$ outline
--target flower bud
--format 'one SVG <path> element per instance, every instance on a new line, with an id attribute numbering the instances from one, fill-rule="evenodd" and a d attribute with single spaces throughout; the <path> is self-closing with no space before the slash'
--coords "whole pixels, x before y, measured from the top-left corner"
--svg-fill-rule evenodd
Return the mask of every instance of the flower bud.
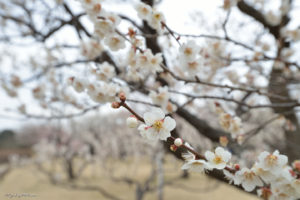
<path id="1" fill-rule="evenodd" d="M 235 171 L 236 170 L 240 170 L 240 165 L 238 164 L 234 164 Z"/>
<path id="2" fill-rule="evenodd" d="M 228 138 L 225 136 L 221 136 L 219 139 L 219 143 L 224 147 L 226 147 L 228 143 Z"/>
<path id="3" fill-rule="evenodd" d="M 292 165 L 294 169 L 300 172 L 300 160 L 295 160 Z"/>
<path id="4" fill-rule="evenodd" d="M 126 96 L 124 92 L 120 92 L 119 95 L 119 97 L 121 101 L 125 101 L 126 100 Z"/>
<path id="5" fill-rule="evenodd" d="M 170 146 L 170 150 L 174 152 L 176 151 L 178 147 L 177 146 L 173 144 L 173 145 Z"/>
<path id="6" fill-rule="evenodd" d="M 137 118 L 134 116 L 130 116 L 132 117 L 128 117 L 126 121 L 127 126 L 130 128 L 136 128 L 138 124 Z"/>
<path id="7" fill-rule="evenodd" d="M 112 102 L 111 106 L 112 108 L 117 109 L 121 106 L 119 102 Z"/>
<path id="8" fill-rule="evenodd" d="M 178 148 L 179 147 L 183 144 L 183 140 L 180 138 L 176 138 L 174 141 L 174 146 L 175 144 Z"/>

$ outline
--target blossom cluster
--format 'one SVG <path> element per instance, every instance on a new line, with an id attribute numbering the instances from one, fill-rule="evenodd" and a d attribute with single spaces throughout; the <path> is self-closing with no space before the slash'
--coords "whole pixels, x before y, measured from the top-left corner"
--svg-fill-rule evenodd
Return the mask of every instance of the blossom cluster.
<path id="1" fill-rule="evenodd" d="M 93 23 L 94 25 L 94 37 L 104 41 L 104 44 L 112 51 L 117 51 L 125 48 L 125 39 L 119 35 L 116 31 L 117 26 L 119 25 L 121 20 L 119 16 L 113 13 L 106 11 L 101 3 L 101 1 L 95 0 L 91 0 L 87 1 L 85 0 L 81 0 L 81 3 L 83 7 L 86 11 L 89 17 Z M 95 44 L 94 42 L 93 46 L 95 46 L 99 49 L 101 45 L 99 44 Z M 97 50 L 90 49 L 90 51 L 95 51 Z"/>
<path id="2" fill-rule="evenodd" d="M 252 192 L 257 186 L 258 188 L 257 192 L 260 197 L 267 199 L 296 199 L 300 197 L 300 180 L 292 168 L 287 165 L 288 160 L 286 156 L 281 154 L 276 150 L 271 154 L 268 152 L 263 152 L 258 156 L 258 160 L 251 169 L 244 167 L 240 169 L 239 165 L 234 165 L 234 168 L 231 167 L 229 162 L 231 158 L 231 153 L 221 147 L 217 147 L 215 152 L 207 151 L 204 159 L 198 159 L 193 153 L 182 154 L 186 161 L 186 162 L 182 167 L 183 170 L 189 170 L 197 172 L 203 172 L 206 170 L 212 170 L 214 169 L 223 170 L 225 176 L 230 182 L 236 185 L 241 185 L 245 191 Z"/>
<path id="3" fill-rule="evenodd" d="M 163 14 L 154 8 L 144 3 L 140 2 L 136 5 L 136 10 L 140 19 L 145 20 L 152 28 L 156 30 L 160 33 L 163 32 L 163 27 L 162 22 L 165 22 L 165 18 Z"/>
<path id="4" fill-rule="evenodd" d="M 196 42 L 191 40 L 186 43 L 183 44 L 179 49 L 179 63 L 181 67 L 188 75 L 193 76 L 198 73 L 200 68 L 203 64 L 202 62 L 203 60 L 200 56 L 200 47 L 195 43 Z"/>
<path id="5" fill-rule="evenodd" d="M 158 92 L 154 91 L 150 91 L 149 95 L 152 100 L 153 103 L 160 106 L 164 111 L 166 113 L 171 113 L 175 111 L 176 109 L 176 105 L 173 104 L 169 101 L 170 95 L 168 91 L 168 86 L 163 86 L 165 87 L 160 87 L 158 88 Z"/>
<path id="6" fill-rule="evenodd" d="M 230 133 L 232 138 L 235 139 L 237 139 L 238 142 L 242 142 L 243 140 L 243 135 L 242 122 L 240 118 L 236 116 L 234 117 L 228 113 L 225 112 L 221 106 L 217 103 L 216 104 L 216 112 L 219 116 L 219 123 L 224 130 Z"/>
<path id="7" fill-rule="evenodd" d="M 240 165 L 231 163 L 232 154 L 227 150 L 222 147 L 217 147 L 214 152 L 210 151 L 205 152 L 204 156 L 199 156 L 190 145 L 179 138 L 174 139 L 174 145 L 171 145 L 171 149 L 175 151 L 179 147 L 185 147 L 189 152 L 182 155 L 185 160 L 185 163 L 182 167 L 183 170 L 190 170 L 196 172 L 202 172 L 214 170 L 223 170 L 224 175 L 230 182 L 236 185 L 241 185 L 245 191 L 250 192 L 257 188 L 257 194 L 265 199 L 296 199 L 300 197 L 300 181 L 299 177 L 300 167 L 299 161 L 295 161 L 293 164 L 293 168 L 288 165 L 288 157 L 280 154 L 278 150 L 277 150 L 272 153 L 265 151 L 260 154 L 257 161 L 251 168 L 244 167 L 240 169 Z M 143 117 L 144 123 L 139 126 L 138 129 L 143 137 L 150 141 L 165 140 L 170 137 L 172 137 L 170 132 L 175 128 L 176 124 L 175 120 L 168 116 L 166 117 L 162 109 L 155 108 L 149 112 L 146 112 Z M 136 116 L 132 116 L 127 119 L 127 125 L 132 128 L 137 127 L 138 123 Z"/>

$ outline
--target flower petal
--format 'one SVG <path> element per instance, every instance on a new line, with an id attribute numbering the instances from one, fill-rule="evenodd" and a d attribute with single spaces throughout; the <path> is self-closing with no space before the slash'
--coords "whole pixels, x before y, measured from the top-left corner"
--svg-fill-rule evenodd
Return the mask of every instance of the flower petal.
<path id="1" fill-rule="evenodd" d="M 169 131 L 172 131 L 176 126 L 176 121 L 172 118 L 168 116 L 164 119 L 164 128 Z"/>

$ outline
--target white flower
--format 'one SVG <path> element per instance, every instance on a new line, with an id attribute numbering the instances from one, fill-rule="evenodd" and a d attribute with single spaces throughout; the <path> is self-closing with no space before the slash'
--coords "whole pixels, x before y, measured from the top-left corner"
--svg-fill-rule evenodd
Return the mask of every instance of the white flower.
<path id="1" fill-rule="evenodd" d="M 194 159 L 190 160 L 189 160 L 180 168 L 183 170 L 190 170 L 196 172 L 202 172 L 200 173 L 204 172 L 204 171 L 206 167 L 206 161 L 199 159 L 196 160 Z"/>
<path id="2" fill-rule="evenodd" d="M 227 170 L 224 169 L 223 172 L 225 176 L 226 179 L 230 181 L 229 182 L 230 184 L 235 183 L 233 184 L 238 185 L 240 184 L 240 180 L 236 178 L 236 175 L 232 173 Z"/>
<path id="3" fill-rule="evenodd" d="M 198 73 L 200 69 L 203 64 L 201 59 L 199 58 L 197 59 L 196 59 L 192 61 L 187 61 L 184 59 L 180 59 L 180 66 L 182 66 L 183 70 L 189 74 L 189 75 L 194 76 Z"/>
<path id="4" fill-rule="evenodd" d="M 249 192 L 254 190 L 256 186 L 263 186 L 263 182 L 261 180 L 255 173 L 252 169 L 244 168 L 243 168 L 237 172 L 236 173 L 236 178 L 237 182 L 241 183 L 242 187 L 247 191 Z"/>
<path id="5" fill-rule="evenodd" d="M 99 67 L 100 70 L 96 72 L 96 75 L 99 80 L 107 81 L 108 80 L 112 79 L 115 75 L 115 69 L 112 65 L 107 62 L 103 62 L 105 63 L 102 63 Z"/>
<path id="6" fill-rule="evenodd" d="M 172 135 L 169 133 L 175 128 L 176 124 L 175 120 L 168 116 L 166 118 L 164 113 L 161 109 L 157 108 L 152 108 L 154 109 L 150 112 L 146 112 L 143 117 L 144 117 L 145 122 L 146 126 L 143 124 L 139 126 L 138 130 L 140 130 L 142 136 L 143 136 L 150 140 L 157 140 L 155 139 L 165 140 Z"/>
<path id="7" fill-rule="evenodd" d="M 69 79 L 69 80 L 76 92 L 81 93 L 79 92 L 83 92 L 86 86 L 86 81 L 84 79 L 80 78 L 73 77 Z"/>
<path id="8" fill-rule="evenodd" d="M 278 25 L 281 21 L 281 15 L 276 15 L 274 12 L 270 11 L 265 15 L 266 22 L 267 21 L 270 25 L 274 26 Z"/>
<path id="9" fill-rule="evenodd" d="M 104 19 L 99 19 L 99 21 L 98 19 L 94 25 L 94 31 L 95 35 L 99 37 L 99 38 L 103 38 L 109 34 L 111 34 L 112 33 L 114 28 L 114 23 L 113 25 L 112 21 Z"/>
<path id="10" fill-rule="evenodd" d="M 149 21 L 148 21 L 150 26 L 155 29 L 159 32 L 161 33 L 163 31 L 162 27 L 163 29 L 161 22 L 165 22 L 165 18 L 163 14 L 163 13 L 160 12 L 156 10 L 152 10 L 151 16 Z"/>
<path id="11" fill-rule="evenodd" d="M 196 56 L 198 55 L 200 49 L 198 45 L 197 45 L 195 41 L 188 41 L 188 42 L 180 46 L 179 53 L 180 53 L 179 58 L 181 60 L 180 63 L 193 62 L 196 60 Z"/>
<path id="12" fill-rule="evenodd" d="M 147 4 L 140 2 L 135 6 L 135 8 L 138 14 L 138 18 L 139 17 L 142 19 L 147 21 L 150 20 L 151 16 L 152 10 L 151 6 L 147 5 Z"/>
<path id="13" fill-rule="evenodd" d="M 156 53 L 158 54 L 153 55 L 151 50 L 150 49 L 146 49 L 144 53 L 138 55 L 137 58 L 136 65 L 140 68 L 146 73 L 151 72 L 151 73 L 162 72 L 163 70 L 160 65 L 161 64 L 163 60 L 162 55 L 161 53 Z"/>
<path id="14" fill-rule="evenodd" d="M 283 155 L 280 155 L 278 150 L 275 150 L 273 154 L 269 154 L 271 153 L 265 151 L 260 154 L 258 158 L 259 162 L 257 163 L 257 167 L 259 167 L 265 170 L 268 170 L 275 174 L 281 171 L 284 165 L 285 166 L 287 164 L 288 160 L 287 156 Z"/>
<path id="15" fill-rule="evenodd" d="M 164 71 L 163 70 L 160 65 L 161 64 L 163 60 L 162 55 L 161 53 L 159 53 L 155 54 L 156 55 L 150 57 L 149 62 L 149 70 L 153 73 L 160 72 Z"/>
<path id="16" fill-rule="evenodd" d="M 271 199 L 272 193 L 270 189 L 266 187 L 263 187 L 257 190 L 257 192 L 258 196 L 264 199 L 268 199 L 267 200 Z"/>
<path id="17" fill-rule="evenodd" d="M 88 90 L 88 94 L 92 100 L 99 103 L 103 103 L 115 101 L 117 92 L 118 92 L 120 88 L 115 84 L 111 83 L 107 84 L 106 82 L 102 82 L 101 84 L 88 84 L 87 88 Z"/>
<path id="18" fill-rule="evenodd" d="M 204 160 L 198 159 L 194 159 L 196 158 L 195 155 L 190 152 L 186 153 L 183 153 L 182 155 L 183 159 L 187 162 L 180 168 L 183 170 L 190 170 L 196 172 L 201 172 L 201 173 L 205 171 L 206 167 L 206 161 Z M 192 149 L 194 149 L 187 143 L 186 143 L 184 144 Z"/>
<path id="19" fill-rule="evenodd" d="M 127 126 L 130 128 L 136 128 L 138 124 L 137 118 L 133 116 L 129 117 L 128 117 L 126 121 Z"/>
<path id="20" fill-rule="evenodd" d="M 223 169 L 227 166 L 226 165 L 231 158 L 231 153 L 225 150 L 221 147 L 217 147 L 214 153 L 210 151 L 206 151 L 205 153 L 205 157 L 207 160 L 208 161 L 207 165 L 208 169 L 215 169 L 213 168 L 219 169 Z"/>
<path id="21" fill-rule="evenodd" d="M 102 53 L 103 49 L 103 47 L 100 42 L 94 39 L 91 39 L 87 42 L 82 42 L 81 45 L 81 51 L 82 55 L 90 59 L 94 59 Z"/>
<path id="22" fill-rule="evenodd" d="M 125 42 L 124 38 L 123 38 L 120 36 L 116 34 L 112 34 L 114 35 L 107 36 L 104 40 L 104 43 L 113 51 L 117 51 L 121 49 L 124 49 L 125 47 Z"/>
<path id="23" fill-rule="evenodd" d="M 264 169 L 257 166 L 257 162 L 253 167 L 253 171 L 259 176 L 261 177 L 264 182 L 269 183 L 273 181 L 278 177 L 276 175 L 275 177 L 273 173 L 270 173 L 272 172 L 268 170 L 264 170 Z"/>
<path id="24" fill-rule="evenodd" d="M 164 108 L 165 107 L 167 106 L 169 99 L 168 86 L 163 86 L 165 87 L 159 87 L 158 89 L 158 93 L 157 93 L 154 91 L 150 91 L 150 94 L 149 95 L 152 100 L 153 103 L 159 105 Z"/>

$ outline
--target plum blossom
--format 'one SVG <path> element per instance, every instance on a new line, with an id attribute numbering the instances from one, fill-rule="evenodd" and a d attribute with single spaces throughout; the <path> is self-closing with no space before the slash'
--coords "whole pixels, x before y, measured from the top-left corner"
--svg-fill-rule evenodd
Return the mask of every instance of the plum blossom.
<path id="1" fill-rule="evenodd" d="M 237 172 L 235 176 L 236 182 L 237 183 L 241 184 L 244 189 L 249 192 L 254 190 L 256 186 L 263 186 L 263 183 L 261 179 L 255 173 L 252 169 L 244 168 L 243 168 Z"/>
<path id="2" fill-rule="evenodd" d="M 162 55 L 161 53 L 156 53 L 158 54 L 153 55 L 152 51 L 149 49 L 148 48 L 145 52 L 138 55 L 137 54 L 137 58 L 136 63 L 138 67 L 146 73 L 149 72 L 154 73 L 158 72 L 162 72 L 163 70 L 160 65 L 161 64 L 163 60 Z"/>
<path id="3" fill-rule="evenodd" d="M 151 90 L 149 95 L 152 100 L 153 103 L 161 106 L 162 107 L 166 107 L 168 103 L 169 99 L 169 95 L 170 97 L 168 90 L 168 86 L 163 86 L 165 87 L 160 87 L 158 88 L 158 92 L 152 91 Z"/>
<path id="4" fill-rule="evenodd" d="M 104 43 L 111 49 L 109 50 L 115 51 L 119 51 L 117 50 L 124 49 L 126 47 L 125 42 L 125 40 L 120 36 L 116 34 L 112 34 L 114 35 L 107 36 L 104 40 Z"/>
<path id="5" fill-rule="evenodd" d="M 107 35 L 112 33 L 114 29 L 114 23 L 113 25 L 112 21 L 105 19 L 98 19 L 94 24 L 94 32 L 95 36 L 99 37 L 101 39 L 103 38 Z"/>
<path id="6" fill-rule="evenodd" d="M 91 83 L 87 85 L 87 92 L 91 99 L 96 102 L 99 103 L 113 102 L 116 98 L 116 94 L 119 92 L 120 88 L 116 84 L 112 83 L 101 82 L 101 84 L 93 84 Z"/>
<path id="7" fill-rule="evenodd" d="M 180 56 L 179 54 L 179 59 L 183 61 L 181 62 L 194 62 L 198 54 L 200 49 L 198 45 L 197 45 L 195 41 L 191 41 L 191 40 L 187 42 L 180 46 L 179 50 Z"/>
<path id="8" fill-rule="evenodd" d="M 68 79 L 70 85 L 72 85 L 75 90 L 75 91 L 79 93 L 84 91 L 85 88 L 87 83 L 85 82 L 87 81 L 81 78 L 74 77 L 70 77 L 69 80 Z"/>
<path id="9" fill-rule="evenodd" d="M 220 169 L 224 169 L 231 158 L 231 153 L 227 151 L 223 148 L 222 147 L 218 147 L 215 149 L 215 153 L 214 153 L 210 151 L 206 151 L 205 153 L 205 157 L 207 160 L 207 165 L 208 169 L 215 169 L 213 168 Z"/>
<path id="10" fill-rule="evenodd" d="M 258 161 L 257 166 L 265 170 L 268 170 L 275 174 L 281 171 L 284 165 L 285 166 L 287 164 L 288 160 L 287 156 L 279 154 L 279 151 L 277 150 L 272 153 L 271 155 L 270 153 L 265 151 L 260 154 L 258 158 L 259 162 Z"/>
<path id="11" fill-rule="evenodd" d="M 140 2 L 137 4 L 136 4 L 135 8 L 138 14 L 139 18 L 140 18 L 147 21 L 148 20 L 150 20 L 151 16 L 152 10 L 151 6 L 148 5 L 144 3 Z"/>
<path id="12" fill-rule="evenodd" d="M 206 167 L 206 161 L 201 159 L 195 159 L 195 155 L 194 155 L 190 152 L 186 154 L 183 154 L 183 158 L 184 158 L 186 162 L 181 168 L 183 170 L 189 170 L 195 172 L 199 172 L 203 173 L 205 171 Z"/>
<path id="13" fill-rule="evenodd" d="M 150 140 L 156 140 L 160 139 L 161 140 L 165 140 L 172 135 L 169 133 L 175 128 L 176 124 L 175 120 L 170 117 L 169 116 L 165 117 L 164 111 L 158 108 L 153 108 L 151 112 L 146 112 L 143 117 L 145 121 L 145 124 L 140 125 L 138 128 L 142 136 Z"/>
<path id="14" fill-rule="evenodd" d="M 112 65 L 107 62 L 102 63 L 99 67 L 99 70 L 95 71 L 97 72 L 95 73 L 98 80 L 106 81 L 112 79 L 115 75 L 115 69 Z"/>
<path id="15" fill-rule="evenodd" d="M 100 42 L 94 39 L 90 39 L 90 40 L 86 42 L 82 42 L 81 45 L 81 51 L 82 55 L 90 59 L 94 59 L 102 53 L 103 49 L 103 47 Z"/>

